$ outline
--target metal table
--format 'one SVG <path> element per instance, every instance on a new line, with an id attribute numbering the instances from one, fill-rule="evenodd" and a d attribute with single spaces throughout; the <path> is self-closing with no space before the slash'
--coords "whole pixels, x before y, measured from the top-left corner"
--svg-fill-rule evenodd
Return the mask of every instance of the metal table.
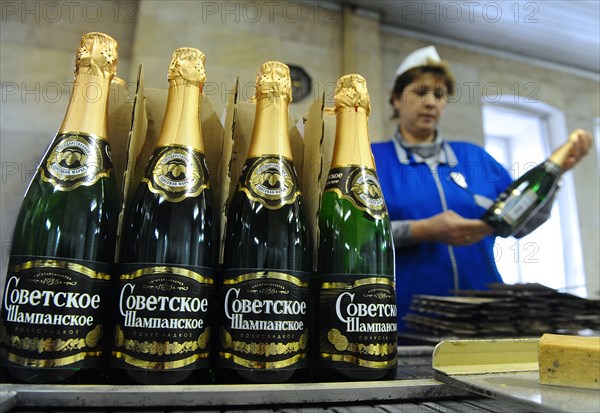
<path id="1" fill-rule="evenodd" d="M 260 385 L 221 385 L 125 386 L 103 385 L 44 385 L 0 384 L 0 411 L 9 413 L 30 412 L 103 412 L 110 413 L 140 412 L 147 413 L 204 412 L 293 413 L 335 413 L 454 412 L 522 412 L 529 411 L 513 403 L 491 399 L 473 394 L 464 389 L 435 380 L 431 362 L 432 346 L 400 347 L 397 379 L 392 381 L 333 383 L 315 383 Z"/>

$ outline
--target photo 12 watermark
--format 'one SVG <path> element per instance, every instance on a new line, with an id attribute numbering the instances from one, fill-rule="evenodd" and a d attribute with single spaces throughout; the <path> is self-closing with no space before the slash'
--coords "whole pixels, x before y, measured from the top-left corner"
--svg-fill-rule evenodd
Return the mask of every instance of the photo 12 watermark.
<path id="1" fill-rule="evenodd" d="M 14 161 L 4 161 L 0 163 L 0 182 L 4 185 L 12 181 L 24 184 L 28 184 L 31 180 L 37 171 L 38 167 L 37 163 L 21 161 L 22 162 Z"/>
<path id="2" fill-rule="evenodd" d="M 0 2 L 0 21 L 4 23 L 15 21 L 22 23 L 72 23 L 76 22 L 97 23 L 101 21 L 108 21 L 116 23 L 138 23 L 138 2 L 129 0 L 121 1 L 47 1 L 43 0 L 37 1 L 4 1 Z"/>
<path id="3" fill-rule="evenodd" d="M 303 20 L 324 24 L 342 22 L 338 9 L 323 2 L 315 1 L 304 1 L 300 2 L 290 1 L 203 1 L 199 4 L 201 8 L 199 19 L 200 23 L 212 23 L 216 22 L 225 23 L 273 23 L 279 21 L 287 23 L 297 23 Z"/>
<path id="4" fill-rule="evenodd" d="M 11 103 L 51 103 L 68 102 L 74 90 L 75 82 L 25 82 L 3 81 L 0 88 L 1 92 L 0 100 L 2 104 Z M 109 89 L 108 102 L 133 102 L 137 91 L 137 82 L 112 82 Z M 95 103 L 100 101 L 104 98 L 102 88 L 99 83 L 90 82 L 79 90 L 84 100 L 89 103 Z"/>
<path id="5" fill-rule="evenodd" d="M 541 249 L 539 244 L 533 241 L 521 242 L 516 241 L 512 243 L 507 248 L 503 248 L 498 244 L 494 244 L 494 259 L 497 264 L 502 259 L 509 259 L 516 264 L 520 263 L 525 264 L 540 264 L 540 258 L 539 258 Z"/>
<path id="6" fill-rule="evenodd" d="M 420 0 L 422 1 L 398 1 L 397 6 L 401 15 L 399 23 L 416 22 L 426 24 L 447 23 L 469 23 L 473 24 L 486 23 L 493 24 L 501 21 L 519 24 L 534 24 L 539 23 L 540 2 L 526 1 L 430 1 Z"/>

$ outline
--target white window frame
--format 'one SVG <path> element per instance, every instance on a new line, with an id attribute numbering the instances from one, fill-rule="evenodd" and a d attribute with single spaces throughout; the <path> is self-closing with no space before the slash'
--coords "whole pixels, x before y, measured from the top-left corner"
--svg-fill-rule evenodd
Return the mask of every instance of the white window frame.
<path id="1" fill-rule="evenodd" d="M 566 291 L 581 296 L 587 297 L 586 281 L 578 214 L 573 173 L 567 173 L 562 176 L 562 188 L 557 192 L 556 201 L 560 203 L 559 214 L 563 241 L 563 247 L 565 282 Z M 542 102 L 535 101 L 515 102 L 514 95 L 498 96 L 492 103 L 487 99 L 482 97 L 482 111 L 486 107 L 536 116 L 544 122 L 546 127 L 546 156 L 566 141 L 569 133 L 564 112 Z"/>

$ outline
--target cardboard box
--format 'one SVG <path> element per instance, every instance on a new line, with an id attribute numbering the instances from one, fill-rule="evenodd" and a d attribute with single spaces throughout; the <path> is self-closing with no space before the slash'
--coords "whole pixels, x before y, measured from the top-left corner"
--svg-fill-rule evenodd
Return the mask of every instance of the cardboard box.
<path id="1" fill-rule="evenodd" d="M 140 64 L 133 101 L 130 107 L 131 117 L 125 116 L 127 105 L 121 105 L 110 113 L 110 128 L 114 126 L 116 130 L 116 139 L 111 139 L 113 153 L 118 152 L 118 156 L 113 158 L 115 165 L 115 170 L 123 174 L 118 174 L 122 205 L 119 221 L 116 258 L 117 262 L 123 221 L 132 197 L 145 174 L 145 169 L 155 147 L 162 125 L 167 103 L 168 89 L 145 88 L 144 84 L 143 67 Z M 212 192 L 214 205 L 218 205 L 220 201 L 219 168 L 223 147 L 223 127 L 209 97 L 202 95 L 199 111 L 199 115 L 205 152 Z M 215 208 L 215 221 L 218 225 L 220 218 L 219 208 Z M 129 132 L 125 138 L 122 131 L 125 124 L 129 125 Z M 111 128 L 110 134 L 114 136 Z"/>
<path id="2" fill-rule="evenodd" d="M 228 203 L 235 191 L 246 157 L 252 134 L 256 106 L 254 102 L 238 101 L 238 82 L 236 78 L 234 89 L 226 94 L 228 98 L 222 124 L 219 116 L 215 111 L 210 97 L 202 95 L 199 115 L 213 196 L 216 224 L 219 228 L 220 246 L 219 262 L 222 263 L 224 234 Z M 144 88 L 143 65 L 140 65 L 133 102 L 118 105 L 110 112 L 111 142 L 113 153 L 118 152 L 114 159 L 122 196 L 122 207 L 119 228 L 122 227 L 125 212 L 134 193 L 145 172 L 146 165 L 153 150 L 161 128 L 166 106 L 168 89 Z M 305 134 L 303 138 L 292 116 L 289 116 L 289 131 L 293 157 L 302 193 L 303 206 L 316 254 L 318 235 L 318 214 L 321 192 L 325 183 L 333 149 L 335 130 L 335 117 L 323 108 L 324 96 L 311 105 L 308 116 L 302 120 Z M 130 125 L 125 135 L 125 125 Z"/>
<path id="3" fill-rule="evenodd" d="M 335 114 L 331 109 L 324 106 L 324 94 L 312 104 L 304 121 L 304 139 L 305 149 L 304 153 L 305 165 L 303 172 L 303 182 L 305 182 L 306 193 L 304 205 L 308 223 L 315 246 L 314 257 L 314 266 L 316 271 L 318 241 L 319 237 L 318 219 L 322 193 L 324 189 L 332 158 L 335 139 Z"/>

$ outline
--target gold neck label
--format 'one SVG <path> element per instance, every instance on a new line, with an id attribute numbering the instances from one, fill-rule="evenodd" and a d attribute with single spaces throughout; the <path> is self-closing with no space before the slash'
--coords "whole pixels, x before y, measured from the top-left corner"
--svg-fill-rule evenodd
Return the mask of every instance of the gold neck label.
<path id="1" fill-rule="evenodd" d="M 350 201 L 355 207 L 367 213 L 376 219 L 383 219 L 387 214 L 387 210 L 381 187 L 375 170 L 361 166 L 351 165 L 349 166 L 332 168 L 329 173 L 328 179 L 325 186 L 325 191 L 332 191 L 337 193 L 340 197 Z"/>
<path id="2" fill-rule="evenodd" d="M 40 172 L 42 180 L 50 183 L 57 189 L 61 191 L 69 191 L 82 186 L 90 186 L 95 184 L 100 178 L 109 176 L 112 170 L 112 161 L 109 143 L 98 136 L 78 132 L 74 133 L 68 132 L 59 134 L 51 145 L 46 158 L 40 165 Z"/>
<path id="3" fill-rule="evenodd" d="M 155 149 L 147 167 L 146 174 L 142 181 L 146 183 L 150 191 L 159 195 L 170 202 L 180 202 L 187 198 L 196 197 L 209 187 L 208 171 L 204 154 L 188 146 L 176 145 L 171 145 Z"/>
<path id="4" fill-rule="evenodd" d="M 241 174 L 240 185 L 239 190 L 245 192 L 249 199 L 261 203 L 267 208 L 274 210 L 289 204 L 293 204 L 301 193 L 298 184 L 295 169 L 292 160 L 281 156 L 273 155 L 266 156 L 247 159 Z"/>

